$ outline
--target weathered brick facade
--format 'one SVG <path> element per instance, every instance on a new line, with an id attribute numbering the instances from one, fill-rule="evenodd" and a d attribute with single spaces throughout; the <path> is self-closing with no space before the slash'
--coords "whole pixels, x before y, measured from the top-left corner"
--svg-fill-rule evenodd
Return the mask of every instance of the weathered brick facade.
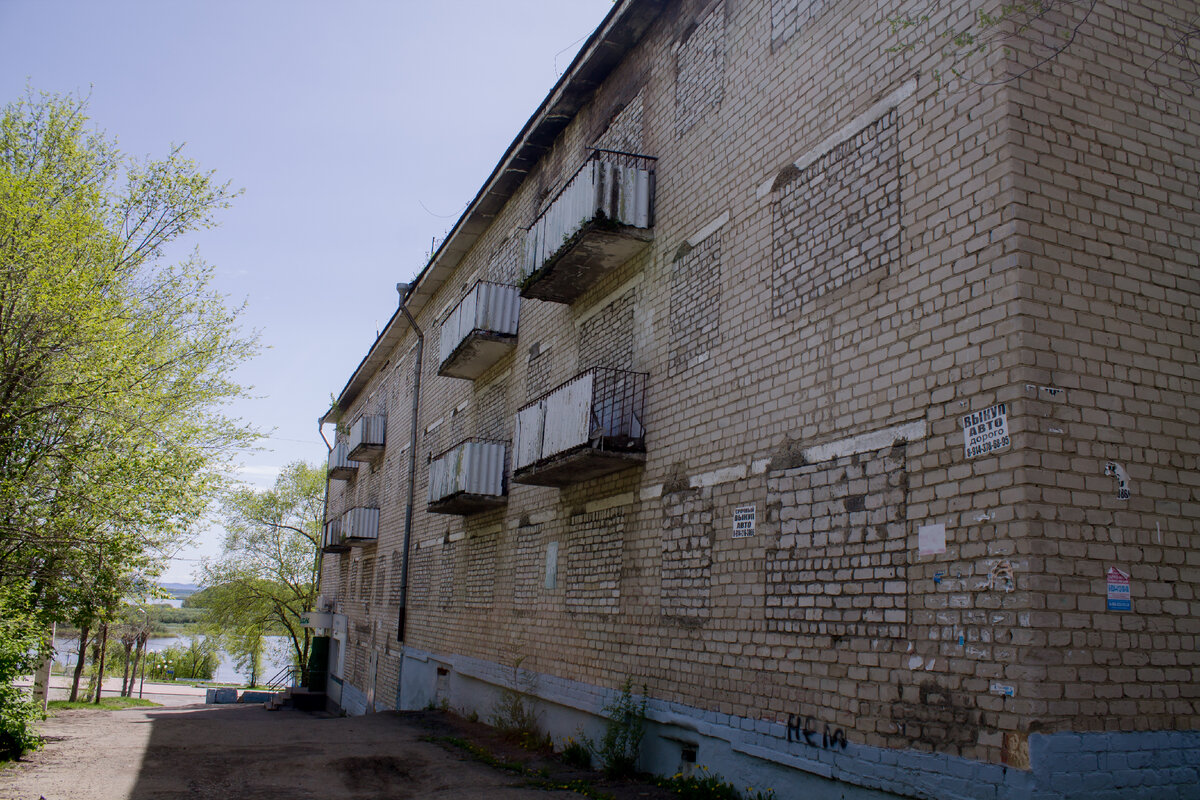
<path id="1" fill-rule="evenodd" d="M 321 592 L 344 620 L 335 667 L 346 709 L 418 707 L 443 701 L 487 715 L 488 692 L 505 685 L 514 659 L 530 674 L 556 737 L 587 726 L 626 677 L 652 698 L 646 767 L 680 769 L 680 741 L 732 778 L 823 791 L 944 798 L 1197 796 L 1200 758 L 1200 188 L 1200 99 L 1171 47 L 1196 14 L 1191 0 L 1069 7 L 1049 26 L 959 66 L 967 72 L 948 81 L 939 47 L 889 53 L 894 37 L 881 17 L 928 11 L 915 5 L 784 0 L 625 0 L 616 6 L 405 297 L 425 333 L 418 439 L 408 442 L 416 348 L 403 317 L 395 317 L 341 395 L 334 413 L 346 429 L 361 413 L 388 415 L 384 457 L 329 485 L 328 518 L 357 506 L 380 509 L 377 541 L 325 556 Z M 441 322 L 478 279 L 520 285 L 527 232 L 593 151 L 588 148 L 654 156 L 652 243 L 605 273 L 572 304 L 522 299 L 517 344 L 475 381 L 438 376 Z M 592 366 L 646 372 L 644 462 L 558 488 L 511 481 L 517 412 Z M 509 442 L 505 505 L 466 516 L 427 513 L 430 460 L 472 436 Z M 397 642 L 409 446 L 417 463 L 405 641 Z M 931 30 L 964 25 L 976 8 L 968 2 L 939 5 Z M 1039 41 L 1080 24 L 1070 47 L 1042 65 Z M 1107 589 L 1128 575 L 1129 610 Z"/>

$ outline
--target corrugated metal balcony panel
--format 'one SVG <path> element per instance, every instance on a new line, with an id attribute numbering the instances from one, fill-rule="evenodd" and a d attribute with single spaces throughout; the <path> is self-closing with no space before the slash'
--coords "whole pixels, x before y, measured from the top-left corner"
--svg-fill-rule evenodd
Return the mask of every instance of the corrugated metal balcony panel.
<path id="1" fill-rule="evenodd" d="M 344 543 L 343 528 L 342 526 L 343 520 L 342 516 L 325 522 L 322 551 L 326 553 L 331 553 L 344 552 L 350 548 Z"/>
<path id="2" fill-rule="evenodd" d="M 535 485 L 564 486 L 625 469 L 644 462 L 644 428 L 642 423 L 646 374 L 598 368 L 579 375 L 518 412 L 516 450 L 513 478 L 515 482 Z"/>
<path id="3" fill-rule="evenodd" d="M 557 302 L 571 302 L 607 273 L 623 264 L 647 246 L 652 237 L 654 190 L 653 160 L 642 156 L 600 153 L 598 157 L 586 162 L 529 230 L 526 240 L 522 295 Z"/>
<path id="4" fill-rule="evenodd" d="M 359 545 L 372 543 L 378 539 L 379 508 L 357 507 L 349 510 L 343 515 L 342 526 L 345 543 L 349 545 Z"/>
<path id="5" fill-rule="evenodd" d="M 468 440 L 433 460 L 430 465 L 429 482 L 429 510 L 433 512 L 466 515 L 498 507 L 507 503 L 504 479 L 507 443 L 482 440 Z"/>
<path id="6" fill-rule="evenodd" d="M 540 400 L 517 412 L 514 441 L 514 469 L 520 469 L 536 462 L 542 458 L 542 443 L 545 420 L 546 405 L 544 400 Z"/>
<path id="7" fill-rule="evenodd" d="M 346 480 L 355 477 L 357 470 L 357 463 L 348 458 L 349 447 L 345 441 L 337 441 L 330 452 L 328 459 L 328 474 L 331 479 Z"/>
<path id="8" fill-rule="evenodd" d="M 353 423 L 350 430 L 347 446 L 348 450 L 347 457 L 350 461 L 372 461 L 380 457 L 383 453 L 385 444 L 386 424 L 386 415 L 364 415 Z"/>
<path id="9" fill-rule="evenodd" d="M 588 372 L 553 391 L 547 396 L 541 457 L 548 457 L 588 443 L 591 429 L 590 419 L 593 412 L 594 373 Z"/>
<path id="10" fill-rule="evenodd" d="M 449 313 L 441 328 L 439 375 L 474 380 L 509 352 L 515 345 L 518 328 L 520 305 L 520 293 L 518 287 L 479 281 L 456 307 Z"/>

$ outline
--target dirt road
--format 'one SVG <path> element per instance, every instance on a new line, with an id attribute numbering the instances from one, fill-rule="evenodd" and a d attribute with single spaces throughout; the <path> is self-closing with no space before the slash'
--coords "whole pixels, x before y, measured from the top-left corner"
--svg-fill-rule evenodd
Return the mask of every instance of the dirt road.
<path id="1" fill-rule="evenodd" d="M 456 748 L 422 738 L 450 733 L 435 715 L 378 714 L 351 718 L 320 717 L 288 709 L 268 713 L 261 705 L 108 710 L 61 711 L 42 725 L 48 744 L 19 764 L 0 770 L 0 798 L 7 800 L 199 800 L 240 800 L 417 798 L 578 800 L 574 792 L 530 788 L 523 777 L 484 765 Z M 660 797 L 655 789 L 633 795 Z"/>

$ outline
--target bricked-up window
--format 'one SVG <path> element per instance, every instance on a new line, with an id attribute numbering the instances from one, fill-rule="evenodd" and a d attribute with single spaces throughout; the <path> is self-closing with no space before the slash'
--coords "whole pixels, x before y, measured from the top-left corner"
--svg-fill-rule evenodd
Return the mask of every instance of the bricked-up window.
<path id="1" fill-rule="evenodd" d="M 629 153 L 643 153 L 643 101 L 641 92 L 615 115 L 605 131 L 596 141 L 593 146 L 598 149 Z"/>
<path id="2" fill-rule="evenodd" d="M 683 623 L 706 620 L 710 615 L 713 529 L 713 508 L 693 492 L 664 495 L 661 573 L 660 608 L 664 618 Z"/>
<path id="3" fill-rule="evenodd" d="M 626 370 L 632 369 L 634 353 L 634 318 L 637 299 L 637 289 L 630 289 L 578 328 L 579 363 L 581 371 L 597 367 L 607 367 Z"/>
<path id="4" fill-rule="evenodd" d="M 726 58 L 725 5 L 721 1 L 686 35 L 677 52 L 675 97 L 676 103 L 676 136 L 683 136 L 712 110 L 720 106 L 723 96 Z"/>
<path id="5" fill-rule="evenodd" d="M 771 24 L 772 50 L 802 31 L 828 7 L 832 5 L 831 0 L 771 0 Z"/>
<path id="6" fill-rule="evenodd" d="M 389 602 L 393 605 L 398 605 L 400 601 L 400 596 L 403 565 L 403 559 L 401 553 L 397 551 L 392 553 L 391 558 L 391 585 L 389 595 Z"/>
<path id="7" fill-rule="evenodd" d="M 467 541 L 467 563 L 465 581 L 464 607 L 474 609 L 482 609 L 491 608 L 493 601 L 496 557 L 500 533 L 497 529 L 472 534 Z"/>
<path id="8" fill-rule="evenodd" d="M 671 268 L 672 291 L 670 312 L 671 354 L 669 365 L 670 374 L 675 374 L 686 369 L 720 342 L 721 239 L 721 233 L 717 231 L 694 247 L 679 254 Z"/>
<path id="9" fill-rule="evenodd" d="M 907 487 L 904 447 L 893 447 L 768 474 L 768 504 L 779 507 L 781 522 L 778 545 L 767 549 L 764 575 L 766 625 L 769 632 L 900 639 L 906 637 Z"/>
<path id="10" fill-rule="evenodd" d="M 437 588 L 438 606 L 443 610 L 449 610 L 453 608 L 454 594 L 454 577 L 455 545 L 449 542 L 444 542 L 438 555 L 435 567 L 435 584 Z"/>
<path id="11" fill-rule="evenodd" d="M 372 596 L 374 559 L 368 558 L 362 562 L 360 592 L 360 598 L 365 601 L 370 601 Z"/>
<path id="12" fill-rule="evenodd" d="M 487 439 L 510 439 L 509 428 L 510 415 L 507 405 L 507 397 L 508 385 L 507 380 L 503 379 L 489 385 L 476 395 L 477 399 L 473 404 L 476 410 L 475 436 Z"/>
<path id="13" fill-rule="evenodd" d="M 580 613 L 615 614 L 619 612 L 620 600 L 620 581 L 625 523 L 624 509 L 612 509 L 606 511 L 573 515 L 570 521 L 570 535 L 566 545 L 566 559 L 567 563 L 565 583 L 566 605 L 569 611 Z"/>
<path id="14" fill-rule="evenodd" d="M 773 218 L 772 275 L 774 315 L 781 316 L 806 310 L 807 304 L 849 282 L 897 261 L 900 255 L 900 188 L 897 114 L 894 109 L 846 141 L 833 148 L 804 169 L 782 174 L 776 183 Z"/>
<path id="15" fill-rule="evenodd" d="M 386 583 L 387 575 L 385 560 L 380 556 L 377 560 L 377 564 L 374 588 L 374 601 L 378 604 L 383 604 L 385 600 L 387 587 Z"/>
<path id="16" fill-rule="evenodd" d="M 343 556 L 339 559 L 339 573 L 337 591 L 337 599 L 345 601 L 350 599 L 349 591 L 350 575 L 350 561 L 347 557 Z"/>
<path id="17" fill-rule="evenodd" d="M 534 525 L 524 525 L 517 528 L 514 546 L 514 557 L 515 563 L 513 589 L 513 603 L 516 610 L 527 609 L 534 605 L 538 599 L 541 582 L 542 556 L 542 538 L 540 526 Z"/>

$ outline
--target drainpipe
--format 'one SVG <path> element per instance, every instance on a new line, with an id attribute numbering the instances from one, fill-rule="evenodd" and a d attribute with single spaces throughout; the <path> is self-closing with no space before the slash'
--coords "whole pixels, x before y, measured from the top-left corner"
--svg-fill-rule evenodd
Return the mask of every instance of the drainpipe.
<path id="1" fill-rule="evenodd" d="M 409 284 L 397 283 L 396 288 L 399 295 L 399 309 L 417 337 L 409 447 L 407 496 L 402 551 L 402 565 L 399 598 L 397 642 L 405 643 L 406 625 L 406 615 L 410 546 L 412 530 L 415 487 L 415 479 L 419 405 L 422 365 L 424 334 L 407 308 L 405 294 L 410 288 Z"/>

